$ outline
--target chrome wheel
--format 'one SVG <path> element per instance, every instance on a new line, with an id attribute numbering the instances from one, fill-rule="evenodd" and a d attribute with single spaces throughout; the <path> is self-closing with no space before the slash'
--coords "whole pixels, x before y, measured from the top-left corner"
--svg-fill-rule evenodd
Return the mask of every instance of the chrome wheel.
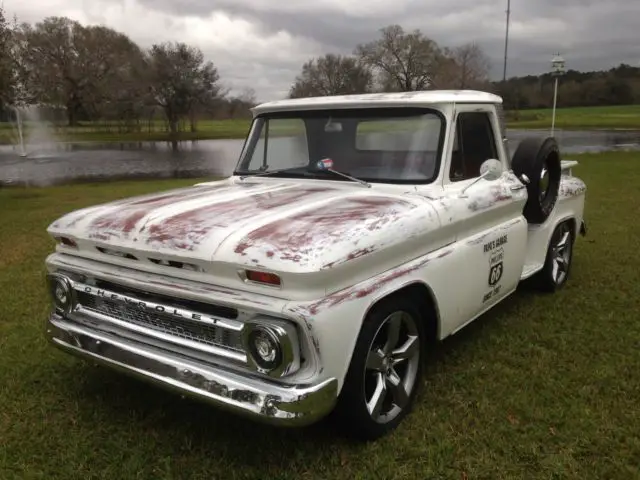
<path id="1" fill-rule="evenodd" d="M 566 278 L 571 260 L 571 253 L 572 245 L 570 228 L 568 224 L 563 224 L 558 232 L 558 240 L 552 248 L 552 277 L 554 282 L 558 285 L 562 284 Z"/>
<path id="2" fill-rule="evenodd" d="M 376 423 L 386 423 L 391 421 L 408 405 L 410 396 L 415 387 L 419 367 L 420 355 L 420 340 L 415 318 L 406 312 L 399 311 L 391 314 L 384 320 L 378 329 L 369 348 L 365 366 L 364 391 L 365 402 L 370 416 Z"/>

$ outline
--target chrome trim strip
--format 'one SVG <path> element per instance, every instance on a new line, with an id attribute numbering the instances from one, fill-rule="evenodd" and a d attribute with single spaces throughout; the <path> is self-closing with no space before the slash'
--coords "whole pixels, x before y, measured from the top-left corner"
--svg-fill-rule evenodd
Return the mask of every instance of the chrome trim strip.
<path id="1" fill-rule="evenodd" d="M 337 399 L 337 380 L 331 377 L 317 384 L 293 385 L 284 385 L 245 377 L 174 356 L 165 351 L 128 342 L 121 338 L 91 331 L 81 326 L 72 324 L 55 314 L 51 314 L 47 323 L 47 338 L 55 346 L 66 352 L 74 354 L 81 358 L 108 366 L 162 387 L 190 396 L 228 410 L 260 421 L 281 426 L 303 426 L 316 422 L 331 411 Z"/>
<path id="2" fill-rule="evenodd" d="M 246 354 L 233 350 L 193 341 L 125 321 L 120 320 L 93 310 L 85 308 L 81 306 L 77 306 L 75 310 L 67 316 L 71 319 L 81 323 L 91 322 L 95 320 L 116 326 L 124 330 L 128 330 L 141 335 L 150 336 L 165 342 L 170 343 L 229 359 L 246 364 L 247 360 Z M 93 325 L 95 328 L 100 329 L 100 325 Z"/>

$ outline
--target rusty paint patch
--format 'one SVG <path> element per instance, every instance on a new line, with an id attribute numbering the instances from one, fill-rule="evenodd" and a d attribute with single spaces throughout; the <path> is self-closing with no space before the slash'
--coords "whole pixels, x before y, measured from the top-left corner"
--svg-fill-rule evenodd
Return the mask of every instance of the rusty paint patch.
<path id="1" fill-rule="evenodd" d="M 216 227 L 225 228 L 234 223 L 243 221 L 260 215 L 266 212 L 292 203 L 310 196 L 331 190 L 327 188 L 316 187 L 312 188 L 296 188 L 279 191 L 261 193 L 237 199 L 215 203 L 187 211 L 170 217 L 157 224 L 149 225 L 148 230 L 147 244 L 181 250 L 192 250 L 205 239 L 210 232 Z"/>
<path id="2" fill-rule="evenodd" d="M 560 189 L 559 193 L 560 197 L 564 198 L 568 198 L 580 195 L 586 192 L 586 184 L 580 179 L 576 177 L 562 176 L 560 185 Z"/>
<path id="3" fill-rule="evenodd" d="M 371 247 L 361 248 L 356 250 L 350 253 L 346 256 L 336 261 L 331 262 L 324 265 L 323 268 L 327 269 L 350 261 L 364 256 L 368 254 L 372 253 L 376 250 L 373 246 L 369 246 Z"/>
<path id="4" fill-rule="evenodd" d="M 371 233 L 391 225 L 418 206 L 410 202 L 381 196 L 363 198 L 355 197 L 334 200 L 314 211 L 304 212 L 270 223 L 251 232 L 239 242 L 235 249 L 236 254 L 247 255 L 250 251 L 263 255 L 276 256 L 281 260 L 307 264 L 315 256 L 321 257 L 324 252 L 330 250 L 339 242 L 355 242 Z M 370 247 L 357 250 L 349 254 L 356 258 L 370 252 Z"/>
<path id="5" fill-rule="evenodd" d="M 477 197 L 468 203 L 468 208 L 474 212 L 490 208 L 503 201 L 511 200 L 513 196 L 511 192 L 503 186 L 494 186 L 496 185 L 490 187 L 489 194 L 481 197 Z"/>
<path id="6" fill-rule="evenodd" d="M 435 257 L 430 255 L 427 256 L 415 264 L 394 269 L 384 274 L 366 281 L 356 286 L 349 287 L 303 307 L 301 308 L 309 315 L 315 315 L 323 310 L 334 307 L 343 303 L 353 300 L 366 297 L 376 292 L 389 283 L 399 278 L 406 276 L 423 267 L 433 260 L 443 258 L 454 252 L 455 248 L 447 248 L 438 253 Z"/>
<path id="7" fill-rule="evenodd" d="M 113 238 L 128 237 L 140 220 L 150 213 L 154 209 L 170 205 L 178 201 L 193 200 L 234 188 L 235 186 L 228 185 L 213 188 L 201 187 L 186 190 L 182 190 L 168 194 L 162 194 L 139 200 L 120 203 L 120 208 L 115 208 L 97 217 L 88 225 L 90 239 L 106 240 Z M 106 208 L 118 204 L 105 205 Z"/>

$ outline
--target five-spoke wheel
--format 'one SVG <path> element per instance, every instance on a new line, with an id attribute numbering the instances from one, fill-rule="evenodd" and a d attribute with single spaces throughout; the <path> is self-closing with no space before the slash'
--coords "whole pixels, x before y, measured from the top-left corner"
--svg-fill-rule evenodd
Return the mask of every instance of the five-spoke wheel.
<path id="1" fill-rule="evenodd" d="M 397 311 L 388 316 L 379 328 L 371 344 L 367 358 L 365 373 L 365 399 L 369 413 L 376 422 L 384 423 L 394 419 L 407 405 L 409 400 L 409 393 L 413 390 L 416 380 L 420 358 L 419 338 L 416 320 L 408 313 L 401 311 Z"/>
<path id="2" fill-rule="evenodd" d="M 369 440 L 377 438 L 394 429 L 411 410 L 420 382 L 428 321 L 418 307 L 419 303 L 413 297 L 406 295 L 394 295 L 383 300 L 374 307 L 366 317 L 357 341 L 336 409 L 341 421 L 341 426 L 347 428 L 348 433 Z"/>
<path id="3" fill-rule="evenodd" d="M 552 292 L 563 286 L 566 282 L 568 278 L 571 266 L 575 233 L 571 222 L 563 222 L 557 226 L 551 237 L 544 266 L 541 271 L 537 273 L 533 279 L 539 288 L 545 291 Z"/>

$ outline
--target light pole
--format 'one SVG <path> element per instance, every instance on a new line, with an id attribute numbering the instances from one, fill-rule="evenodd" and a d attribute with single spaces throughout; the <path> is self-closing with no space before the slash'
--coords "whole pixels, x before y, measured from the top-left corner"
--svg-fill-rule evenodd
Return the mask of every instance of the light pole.
<path id="1" fill-rule="evenodd" d="M 504 48 L 504 53 L 503 76 L 503 82 L 506 82 L 507 67 L 508 45 L 509 30 L 510 10 L 510 0 L 507 0 L 506 21 L 505 43 Z"/>
<path id="2" fill-rule="evenodd" d="M 558 52 L 553 58 L 551 62 L 552 66 L 552 74 L 555 78 L 554 87 L 554 91 L 553 108 L 552 117 L 551 136 L 554 136 L 555 126 L 556 107 L 557 101 L 558 81 L 558 77 L 565 73 L 565 61 Z"/>

